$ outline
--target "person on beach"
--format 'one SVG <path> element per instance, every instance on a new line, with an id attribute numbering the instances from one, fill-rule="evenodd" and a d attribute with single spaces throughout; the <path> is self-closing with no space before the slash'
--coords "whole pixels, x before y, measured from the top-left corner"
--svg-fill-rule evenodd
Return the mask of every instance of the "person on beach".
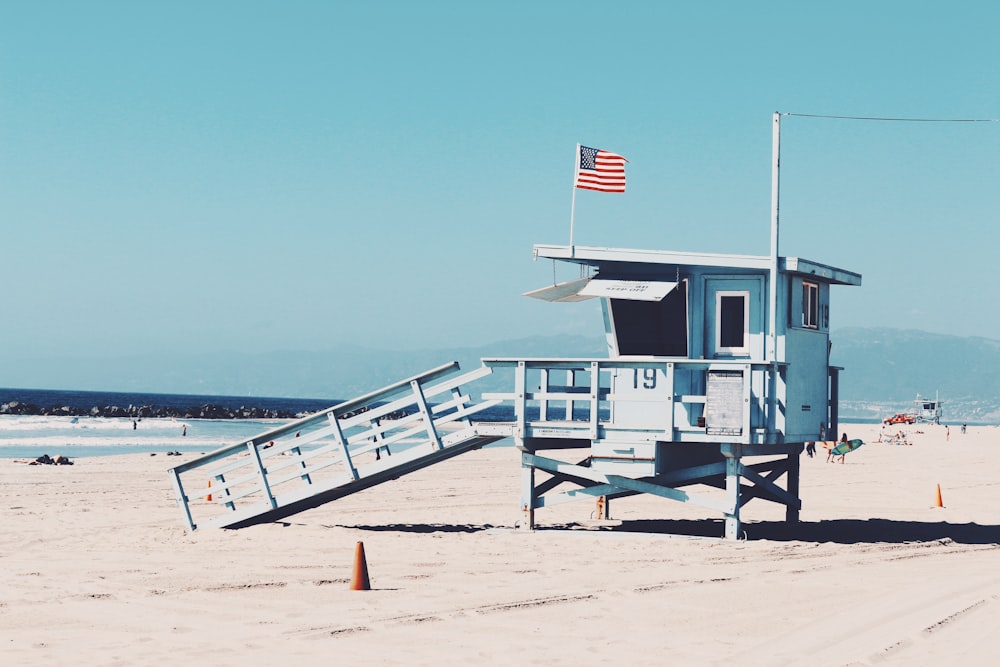
<path id="1" fill-rule="evenodd" d="M 840 442 L 840 444 L 846 445 L 848 441 L 847 435 L 845 431 L 842 435 Z M 840 463 L 843 464 L 845 463 L 846 452 L 840 455 Z"/>
<path id="2" fill-rule="evenodd" d="M 806 452 L 810 458 L 814 457 L 816 453 L 816 442 L 806 442 Z M 824 441 L 826 436 L 826 424 L 821 421 L 819 428 L 819 441 Z"/>
<path id="3" fill-rule="evenodd" d="M 846 432 L 842 434 L 842 437 L 838 445 L 845 445 L 848 441 Z M 833 447 L 827 451 L 827 462 L 831 462 L 833 458 Z M 846 456 L 846 452 L 840 455 L 840 462 L 843 464 Z"/>

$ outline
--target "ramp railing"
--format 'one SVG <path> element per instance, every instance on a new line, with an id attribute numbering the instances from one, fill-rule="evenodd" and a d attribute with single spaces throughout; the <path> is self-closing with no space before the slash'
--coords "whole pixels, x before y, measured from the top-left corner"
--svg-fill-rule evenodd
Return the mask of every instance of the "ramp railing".
<path id="1" fill-rule="evenodd" d="M 247 441 L 221 448 L 170 469 L 177 502 L 189 530 L 204 526 L 228 527 L 264 515 L 281 515 L 283 509 L 307 504 L 309 499 L 342 487 L 362 488 L 390 478 L 394 469 L 413 471 L 423 456 L 433 460 L 433 454 L 477 438 L 470 416 L 500 401 L 473 402 L 460 386 L 492 373 L 488 366 L 450 378 L 460 367 L 453 362 L 270 430 Z"/>

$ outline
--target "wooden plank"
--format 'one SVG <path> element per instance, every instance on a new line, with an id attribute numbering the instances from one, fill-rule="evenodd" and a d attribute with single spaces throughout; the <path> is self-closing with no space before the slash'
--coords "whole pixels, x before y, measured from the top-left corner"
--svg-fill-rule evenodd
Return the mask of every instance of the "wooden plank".
<path id="1" fill-rule="evenodd" d="M 722 512 L 729 506 L 724 502 L 698 494 L 693 494 L 670 487 L 625 477 L 619 475 L 603 474 L 590 469 L 543 457 L 532 454 L 524 453 L 522 458 L 527 457 L 529 464 L 540 469 L 561 472 L 593 481 L 612 485 L 621 491 L 633 491 L 655 495 L 682 502 L 694 504 Z"/>
<path id="2" fill-rule="evenodd" d="M 568 490 L 556 493 L 551 493 L 547 495 L 539 495 L 537 502 L 537 507 L 540 508 L 552 507 L 571 502 L 575 502 L 584 499 L 590 499 L 601 496 L 612 495 L 621 491 L 621 489 L 611 484 L 600 484 L 595 486 Z"/>
<path id="3" fill-rule="evenodd" d="M 740 464 L 740 474 L 744 477 L 752 481 L 758 486 L 765 490 L 770 495 L 784 504 L 789 507 L 801 508 L 801 503 L 800 499 L 779 487 L 770 480 L 762 476 L 751 468 Z"/>

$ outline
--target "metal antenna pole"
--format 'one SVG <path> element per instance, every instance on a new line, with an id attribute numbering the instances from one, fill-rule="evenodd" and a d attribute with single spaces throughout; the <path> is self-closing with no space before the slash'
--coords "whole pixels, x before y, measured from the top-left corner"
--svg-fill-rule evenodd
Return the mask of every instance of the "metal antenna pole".
<path id="1" fill-rule="evenodd" d="M 772 181 L 771 204 L 771 255 L 769 304 L 768 360 L 776 362 L 777 306 L 778 273 L 779 265 L 779 186 L 780 164 L 780 112 L 774 112 L 773 117 L 772 152 Z"/>

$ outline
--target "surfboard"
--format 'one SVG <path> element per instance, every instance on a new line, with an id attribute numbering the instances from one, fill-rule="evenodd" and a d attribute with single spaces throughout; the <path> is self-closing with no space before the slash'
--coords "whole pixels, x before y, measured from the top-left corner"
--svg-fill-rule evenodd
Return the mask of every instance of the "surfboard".
<path id="1" fill-rule="evenodd" d="M 841 442 L 836 445 L 831 451 L 832 455 L 839 456 L 855 450 L 864 444 L 862 440 L 858 439 L 852 439 L 845 443 Z"/>
<path id="2" fill-rule="evenodd" d="M 828 450 L 832 449 L 839 443 L 836 441 L 818 441 L 814 442 L 808 442 L 804 443 L 809 446 L 810 444 L 821 447 Z"/>

